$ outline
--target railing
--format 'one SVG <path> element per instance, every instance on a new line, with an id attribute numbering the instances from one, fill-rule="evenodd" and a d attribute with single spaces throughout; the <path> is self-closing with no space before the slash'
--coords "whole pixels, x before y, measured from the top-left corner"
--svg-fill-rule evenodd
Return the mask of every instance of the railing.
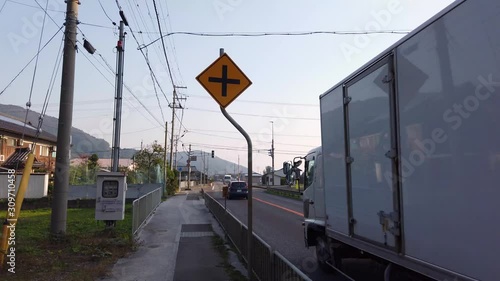
<path id="1" fill-rule="evenodd" d="M 310 281 L 311 279 L 304 274 L 296 267 L 281 255 L 278 251 L 274 250 L 264 241 L 254 233 L 252 243 L 252 257 L 253 273 L 259 280 L 264 281 L 284 280 L 291 281 Z M 247 255 L 247 239 L 248 231 L 246 226 L 242 224 L 239 220 L 230 213 L 227 212 L 221 204 L 207 193 L 204 193 L 205 204 L 218 221 L 233 244 L 239 252 L 242 257 L 246 260 Z"/>
<path id="2" fill-rule="evenodd" d="M 133 201 L 133 209 L 132 232 L 134 236 L 152 213 L 161 202 L 161 198 L 162 194 L 161 195 L 162 188 L 158 188 L 148 193 Z"/>

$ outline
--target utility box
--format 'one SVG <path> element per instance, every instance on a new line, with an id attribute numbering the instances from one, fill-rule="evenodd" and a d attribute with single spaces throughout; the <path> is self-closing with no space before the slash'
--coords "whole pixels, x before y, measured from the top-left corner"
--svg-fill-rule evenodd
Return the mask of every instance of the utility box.
<path id="1" fill-rule="evenodd" d="M 124 220 L 125 201 L 127 186 L 126 181 L 126 177 L 123 173 L 117 172 L 102 172 L 97 174 L 97 179 L 96 181 L 97 185 L 95 220 L 111 221 Z"/>

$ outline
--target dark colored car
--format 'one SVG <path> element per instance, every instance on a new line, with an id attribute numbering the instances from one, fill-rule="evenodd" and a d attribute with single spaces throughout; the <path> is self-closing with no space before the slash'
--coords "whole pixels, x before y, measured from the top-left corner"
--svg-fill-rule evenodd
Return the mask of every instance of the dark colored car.
<path id="1" fill-rule="evenodd" d="M 247 183 L 243 181 L 231 181 L 228 185 L 227 199 L 238 198 L 244 198 L 248 199 L 248 192 Z"/>

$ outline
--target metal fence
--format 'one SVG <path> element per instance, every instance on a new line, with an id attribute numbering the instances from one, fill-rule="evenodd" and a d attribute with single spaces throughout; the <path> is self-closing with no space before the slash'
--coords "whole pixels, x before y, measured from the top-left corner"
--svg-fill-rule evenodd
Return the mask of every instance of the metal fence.
<path id="1" fill-rule="evenodd" d="M 300 270 L 281 255 L 278 251 L 274 250 L 264 241 L 253 232 L 252 249 L 252 262 L 254 275 L 261 281 L 310 281 L 311 279 L 304 274 Z M 233 244 L 245 260 L 247 256 L 247 240 L 248 230 L 246 226 L 242 224 L 239 220 L 230 213 L 226 212 L 225 208 L 216 200 L 208 194 L 204 193 L 205 204 L 218 221 Z"/>
<path id="2" fill-rule="evenodd" d="M 133 201 L 133 209 L 132 232 L 134 236 L 139 229 L 140 229 L 147 219 L 161 202 L 162 192 L 162 188 L 158 188 L 148 193 Z"/>

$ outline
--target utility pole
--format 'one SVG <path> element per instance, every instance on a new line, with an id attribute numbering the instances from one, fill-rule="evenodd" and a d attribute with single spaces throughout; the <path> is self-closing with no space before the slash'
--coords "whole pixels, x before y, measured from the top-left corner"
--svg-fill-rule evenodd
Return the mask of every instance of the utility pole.
<path id="1" fill-rule="evenodd" d="M 171 138 L 170 142 L 171 142 L 169 165 L 171 170 L 175 169 L 174 168 L 172 164 L 173 156 L 173 149 L 174 137 L 173 139 L 175 124 L 175 109 L 180 108 L 178 109 L 182 109 L 182 107 L 180 103 L 176 105 L 176 100 L 181 100 L 186 98 L 179 98 L 178 99 L 176 90 L 177 88 L 181 88 L 185 89 L 188 87 L 176 86 L 174 84 L 173 95 L 173 100 L 172 104 L 169 105 L 172 109 L 171 132 Z"/>
<path id="2" fill-rule="evenodd" d="M 275 172 L 274 163 L 274 125 L 273 127 L 274 122 L 272 121 L 271 120 L 272 130 L 272 144 L 271 148 L 272 166 L 272 184 L 274 187 L 275 183 L 275 179 L 274 170 Z"/>
<path id="3" fill-rule="evenodd" d="M 125 37 L 124 28 L 125 22 L 122 20 L 119 27 L 119 39 L 116 46 L 117 52 L 117 63 L 116 86 L 115 106 L 114 129 L 113 143 L 112 154 L 112 172 L 118 172 L 119 163 L 120 145 L 121 119 L 122 102 L 123 84 L 124 55 Z"/>
<path id="4" fill-rule="evenodd" d="M 70 141 L 72 122 L 74 89 L 76 46 L 76 35 L 78 18 L 77 18 L 79 0 L 67 0 L 65 28 L 64 53 L 62 70 L 60 102 L 58 125 L 56 162 L 55 173 L 53 198 L 50 231 L 52 236 L 61 236 L 66 234 L 67 212 L 67 192 L 69 183 L 70 153 Z"/>
<path id="5" fill-rule="evenodd" d="M 168 122 L 165 122 L 165 135 L 164 140 L 164 167 L 163 165 L 164 171 L 164 185 L 165 183 L 164 192 L 162 193 L 166 193 L 167 187 L 167 148 L 168 130 Z"/>
<path id="6" fill-rule="evenodd" d="M 187 162 L 188 170 L 188 177 L 187 190 L 190 190 L 190 181 L 191 167 L 191 163 L 190 165 L 191 159 L 191 144 L 189 144 L 188 158 Z"/>

